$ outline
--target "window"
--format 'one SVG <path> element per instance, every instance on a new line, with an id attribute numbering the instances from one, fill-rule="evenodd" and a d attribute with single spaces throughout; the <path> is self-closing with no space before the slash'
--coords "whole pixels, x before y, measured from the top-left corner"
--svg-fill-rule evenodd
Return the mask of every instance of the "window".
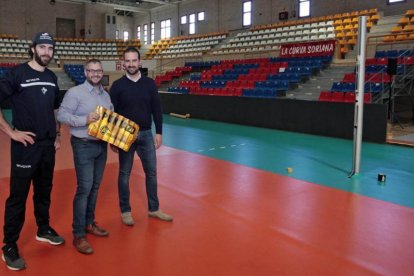
<path id="1" fill-rule="evenodd" d="M 137 26 L 137 38 L 140 39 L 141 37 L 141 26 Z"/>
<path id="2" fill-rule="evenodd" d="M 243 2 L 243 26 L 247 26 L 251 25 L 251 1 L 247 1 Z"/>
<path id="3" fill-rule="evenodd" d="M 387 0 L 387 4 L 391 4 L 395 3 L 406 2 L 406 0 Z"/>
<path id="4" fill-rule="evenodd" d="M 195 14 L 190 14 L 189 17 L 189 34 L 195 34 Z"/>
<path id="5" fill-rule="evenodd" d="M 151 24 L 151 42 L 152 44 L 155 40 L 155 24 L 153 21 Z"/>
<path id="6" fill-rule="evenodd" d="M 123 33 L 123 37 L 124 41 L 127 41 L 129 38 L 129 32 L 128 31 L 124 31 Z"/>
<path id="7" fill-rule="evenodd" d="M 187 16 L 185 15 L 183 16 L 181 16 L 181 24 L 186 24 L 187 22 Z"/>
<path id="8" fill-rule="evenodd" d="M 205 17 L 205 12 L 198 12 L 197 17 L 198 15 L 198 21 L 204 21 Z"/>
<path id="9" fill-rule="evenodd" d="M 119 39 L 119 30 L 116 30 L 115 38 L 118 39 Z"/>
<path id="10" fill-rule="evenodd" d="M 144 24 L 143 26 L 144 40 L 144 44 L 148 44 L 148 24 Z"/>
<path id="11" fill-rule="evenodd" d="M 168 20 L 161 21 L 161 39 L 168 38 L 172 37 L 171 36 L 171 19 L 166 19 Z"/>
<path id="12" fill-rule="evenodd" d="M 310 15 L 310 0 L 299 0 L 299 18 L 305 17 L 309 17 Z"/>

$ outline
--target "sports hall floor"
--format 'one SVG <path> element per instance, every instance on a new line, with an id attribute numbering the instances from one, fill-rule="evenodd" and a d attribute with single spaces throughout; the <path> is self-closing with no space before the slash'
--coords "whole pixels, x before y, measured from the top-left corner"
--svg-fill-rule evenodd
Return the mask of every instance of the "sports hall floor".
<path id="1" fill-rule="evenodd" d="M 159 194 L 162 209 L 174 216 L 173 224 L 147 218 L 144 176 L 139 162 L 135 162 L 131 185 L 133 213 L 136 221 L 134 228 L 122 225 L 119 214 L 116 183 L 118 166 L 116 157 L 111 151 L 100 191 L 96 213 L 98 224 L 110 230 L 110 236 L 106 238 L 88 237 L 96 253 L 88 257 L 76 252 L 71 243 L 72 200 L 75 190 L 75 176 L 67 128 L 63 134 L 63 148 L 58 152 L 51 211 L 52 226 L 67 239 L 66 245 L 55 247 L 35 241 L 36 226 L 34 221 L 32 203 L 29 198 L 26 220 L 19 243 L 20 254 L 26 259 L 28 269 L 18 273 L 25 275 L 226 275 L 414 275 L 414 148 L 381 144 L 363 143 L 361 173 L 351 179 L 347 177 L 352 165 L 352 141 L 192 119 L 186 120 L 165 116 L 163 147 L 158 150 Z M 0 133 L 1 152 L 0 177 L 0 220 L 4 219 L 4 202 L 8 194 L 9 172 L 9 140 Z M 18 275 L 0 264 L 0 275 Z M 377 173 L 385 173 L 387 178 L 385 183 L 377 182 Z M 289 166 L 294 171 L 290 174 L 286 171 Z"/>

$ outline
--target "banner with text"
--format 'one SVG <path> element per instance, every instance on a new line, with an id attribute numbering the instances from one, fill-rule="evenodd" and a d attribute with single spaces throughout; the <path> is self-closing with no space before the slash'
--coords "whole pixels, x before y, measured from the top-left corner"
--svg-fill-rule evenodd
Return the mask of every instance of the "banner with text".
<path id="1" fill-rule="evenodd" d="M 303 57 L 318 56 L 322 56 L 333 55 L 334 53 L 336 41 L 334 40 L 327 40 L 325 41 L 318 41 L 314 42 L 302 43 L 286 44 L 281 46 L 280 53 L 279 57 Z"/>

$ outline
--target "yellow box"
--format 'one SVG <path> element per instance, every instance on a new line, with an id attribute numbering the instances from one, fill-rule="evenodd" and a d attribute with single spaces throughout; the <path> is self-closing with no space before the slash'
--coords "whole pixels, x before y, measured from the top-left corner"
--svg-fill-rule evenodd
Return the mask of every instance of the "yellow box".
<path id="1" fill-rule="evenodd" d="M 100 119 L 96 122 L 89 125 L 88 130 L 88 134 L 94 137 L 107 142 L 120 148 L 125 151 L 128 151 L 131 145 L 136 139 L 138 135 L 139 129 L 139 125 L 132 121 L 116 113 L 101 106 L 98 106 L 96 110 L 100 115 Z"/>

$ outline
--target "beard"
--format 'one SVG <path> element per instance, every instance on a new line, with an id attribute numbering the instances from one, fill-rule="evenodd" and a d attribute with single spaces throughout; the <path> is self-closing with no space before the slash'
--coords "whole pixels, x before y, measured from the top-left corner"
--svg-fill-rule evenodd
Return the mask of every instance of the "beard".
<path id="1" fill-rule="evenodd" d="M 139 68 L 133 67 L 127 67 L 126 69 L 129 75 L 135 75 L 139 72 Z"/>
<path id="2" fill-rule="evenodd" d="M 40 56 L 38 54 L 36 50 L 34 50 L 34 57 L 36 62 L 40 65 L 44 67 L 46 67 L 50 62 L 52 58 L 52 57 L 46 55 Z"/>
<path id="3" fill-rule="evenodd" d="M 99 86 L 101 83 L 101 78 L 99 81 L 95 82 L 91 79 L 89 78 L 85 79 L 93 86 Z"/>

